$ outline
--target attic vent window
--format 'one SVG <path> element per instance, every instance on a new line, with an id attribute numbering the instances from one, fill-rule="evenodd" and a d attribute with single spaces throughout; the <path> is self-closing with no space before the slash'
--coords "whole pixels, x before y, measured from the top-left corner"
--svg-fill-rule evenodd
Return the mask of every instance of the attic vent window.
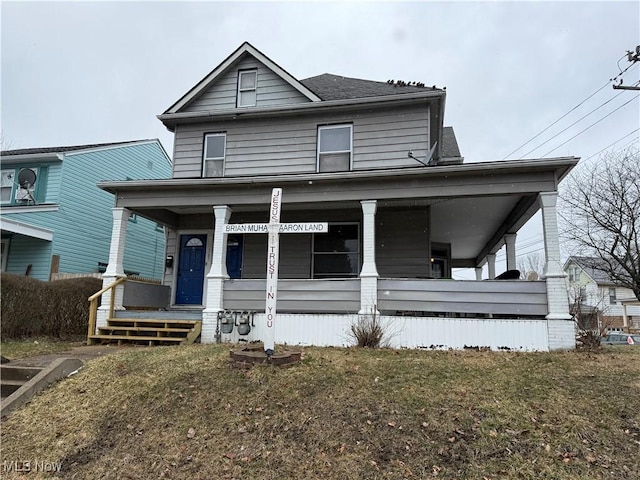
<path id="1" fill-rule="evenodd" d="M 240 107 L 255 106 L 256 104 L 257 70 L 252 70 L 250 71 L 240 71 L 238 75 L 238 85 L 237 106 Z"/>

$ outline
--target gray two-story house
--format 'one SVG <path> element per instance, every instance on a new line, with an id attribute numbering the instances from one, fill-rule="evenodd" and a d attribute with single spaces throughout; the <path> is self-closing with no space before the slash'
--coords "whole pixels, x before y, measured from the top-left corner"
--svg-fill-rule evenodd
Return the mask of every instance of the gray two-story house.
<path id="1" fill-rule="evenodd" d="M 164 285 L 170 287 L 167 308 L 176 313 L 194 311 L 202 322 L 202 342 L 260 340 L 264 334 L 267 261 L 267 235 L 255 233 L 228 234 L 223 225 L 268 222 L 272 188 L 282 188 L 281 222 L 327 222 L 328 232 L 280 235 L 276 342 L 294 344 L 341 345 L 349 343 L 347 331 L 360 317 L 373 315 L 386 325 L 392 346 L 458 348 L 469 346 L 531 350 L 572 348 L 575 343 L 559 251 L 555 205 L 558 184 L 579 160 L 573 157 L 464 164 L 452 127 L 444 127 L 446 90 L 417 83 L 370 81 L 325 74 L 300 81 L 246 42 L 158 117 L 175 136 L 172 179 L 102 183 L 98 186 L 116 196 L 110 262 L 105 275 L 105 286 L 124 275 L 119 261 L 126 249 L 126 218 L 129 211 L 164 225 L 168 231 Z M 541 208 L 543 215 L 547 264 L 543 281 L 495 280 L 495 253 L 506 245 L 508 269 L 514 270 L 516 232 Z M 226 316 L 248 311 L 254 313 L 250 331 L 220 327 Z M 452 281 L 452 268 L 475 267 L 478 278 L 472 281 Z M 118 294 L 107 293 L 102 305 L 113 299 L 116 315 L 122 306 Z M 105 324 L 109 315 L 105 309 L 98 317 L 98 327 Z"/>

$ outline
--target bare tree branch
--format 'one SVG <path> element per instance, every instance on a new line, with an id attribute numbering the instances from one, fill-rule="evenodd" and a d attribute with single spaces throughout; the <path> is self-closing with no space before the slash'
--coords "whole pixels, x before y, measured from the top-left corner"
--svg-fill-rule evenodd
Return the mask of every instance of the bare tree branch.
<path id="1" fill-rule="evenodd" d="M 562 238 L 581 255 L 594 258 L 592 268 L 602 272 L 618 285 L 631 289 L 640 301 L 640 153 L 636 148 L 616 154 L 611 153 L 594 162 L 580 165 L 574 170 L 561 189 L 559 214 L 562 226 Z"/>

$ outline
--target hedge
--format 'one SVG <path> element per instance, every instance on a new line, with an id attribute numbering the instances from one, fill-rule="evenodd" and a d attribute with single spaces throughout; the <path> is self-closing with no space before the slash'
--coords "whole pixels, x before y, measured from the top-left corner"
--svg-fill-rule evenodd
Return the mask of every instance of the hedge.
<path id="1" fill-rule="evenodd" d="M 88 297 L 102 288 L 102 280 L 90 277 L 60 280 L 45 282 L 24 276 L 2 273 L 0 277 L 1 301 L 0 305 L 2 318 L 0 332 L 3 339 L 45 336 L 64 338 L 86 335 L 88 322 L 89 310 Z"/>

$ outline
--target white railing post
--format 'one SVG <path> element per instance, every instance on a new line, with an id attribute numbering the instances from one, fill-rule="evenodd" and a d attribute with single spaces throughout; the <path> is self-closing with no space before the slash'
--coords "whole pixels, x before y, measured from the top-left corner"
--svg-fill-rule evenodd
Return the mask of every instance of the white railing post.
<path id="1" fill-rule="evenodd" d="M 126 239 L 126 233 L 130 211 L 121 207 L 113 207 L 112 212 L 113 219 L 111 240 L 108 264 L 103 275 L 103 287 L 110 285 L 119 278 L 125 277 L 123 262 Z M 96 320 L 96 327 L 101 327 L 106 326 L 111 304 L 114 310 L 123 310 L 124 282 L 114 288 L 107 291 L 103 294 L 101 306 L 98 309 Z"/>
<path id="2" fill-rule="evenodd" d="M 558 227 L 556 206 L 557 200 L 557 192 L 544 192 L 539 194 L 539 199 L 542 210 L 545 254 L 546 260 L 542 278 L 546 281 L 547 292 L 548 312 L 547 318 L 548 322 L 549 348 L 551 350 L 575 348 L 575 327 L 569 312 L 568 296 L 566 282 L 566 273 L 562 270 L 558 233 Z"/>
<path id="3" fill-rule="evenodd" d="M 363 265 L 360 273 L 361 293 L 360 309 L 359 314 L 378 314 L 377 303 L 378 303 L 377 290 L 377 286 L 378 274 L 375 259 L 375 216 L 378 203 L 374 200 L 361 201 L 363 216 Z"/>
<path id="4" fill-rule="evenodd" d="M 488 279 L 492 279 L 491 280 L 495 279 L 496 275 L 495 270 L 495 265 L 496 255 L 495 253 L 491 253 L 487 255 L 488 277 Z"/>
<path id="5" fill-rule="evenodd" d="M 213 343 L 216 339 L 216 331 L 218 312 L 223 310 L 224 281 L 229 278 L 226 266 L 227 236 L 224 232 L 223 226 L 228 222 L 232 212 L 228 206 L 213 206 L 215 221 L 214 228 L 213 249 L 210 270 L 206 277 L 206 291 L 205 308 L 203 311 L 201 339 L 202 343 Z"/>
<path id="6" fill-rule="evenodd" d="M 517 269 L 516 262 L 516 239 L 517 235 L 514 233 L 504 234 L 504 238 L 506 253 L 506 270 L 513 270 Z"/>

